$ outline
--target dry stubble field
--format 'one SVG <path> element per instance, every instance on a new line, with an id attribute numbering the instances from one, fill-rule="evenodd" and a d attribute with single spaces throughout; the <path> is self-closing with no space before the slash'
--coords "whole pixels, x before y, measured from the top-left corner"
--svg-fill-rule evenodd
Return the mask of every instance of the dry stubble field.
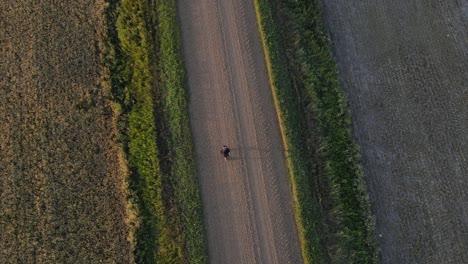
<path id="1" fill-rule="evenodd" d="M 324 2 L 325 16 L 331 33 L 342 82 L 348 97 L 353 120 L 353 134 L 361 147 L 365 176 L 368 183 L 373 213 L 376 217 L 376 227 L 382 263 L 468 263 L 468 46 L 468 2 L 460 0 L 429 0 L 394 1 L 331 0 Z"/>
<path id="2" fill-rule="evenodd" d="M 125 198 L 125 172 L 121 157 L 115 143 L 116 134 L 115 115 L 110 102 L 108 75 L 100 60 L 102 34 L 105 29 L 104 2 L 87 0 L 72 1 L 0 0 L 0 42 L 2 62 L 0 70 L 0 263 L 129 263 L 133 261 L 132 246 L 129 240 L 130 229 L 128 221 L 129 213 Z"/>

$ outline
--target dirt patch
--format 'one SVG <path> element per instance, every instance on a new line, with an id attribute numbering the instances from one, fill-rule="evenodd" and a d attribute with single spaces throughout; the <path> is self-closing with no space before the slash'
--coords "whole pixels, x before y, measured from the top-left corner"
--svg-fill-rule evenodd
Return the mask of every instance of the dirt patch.
<path id="1" fill-rule="evenodd" d="M 132 245 L 129 241 L 130 228 L 127 222 L 129 217 L 125 197 L 125 168 L 116 145 L 115 115 L 109 99 L 109 79 L 100 59 L 100 39 L 105 28 L 104 1 L 71 1 L 52 3 L 48 1 L 0 1 L 1 55 L 3 61 L 0 65 L 0 185 L 0 263 L 133 263 Z"/>
<path id="2" fill-rule="evenodd" d="M 179 1 L 179 12 L 182 28 L 184 56 L 187 69 L 190 94 L 190 114 L 198 163 L 210 262 L 215 263 L 301 263 L 302 261 L 293 213 L 290 189 L 281 138 L 265 65 L 264 58 L 257 27 L 253 3 L 245 0 L 229 1 L 195 0 L 197 1 Z M 224 143 L 232 149 L 230 160 L 225 162 L 219 150 Z"/>
<path id="3" fill-rule="evenodd" d="M 376 222 L 377 235 L 382 263 L 468 263 L 468 178 L 468 19 L 468 3 L 461 1 L 409 1 L 396 3 L 381 1 L 333 1 L 324 1 L 325 16 L 331 35 L 343 85 L 348 97 L 353 120 L 353 134 L 361 147 L 364 169 Z"/>

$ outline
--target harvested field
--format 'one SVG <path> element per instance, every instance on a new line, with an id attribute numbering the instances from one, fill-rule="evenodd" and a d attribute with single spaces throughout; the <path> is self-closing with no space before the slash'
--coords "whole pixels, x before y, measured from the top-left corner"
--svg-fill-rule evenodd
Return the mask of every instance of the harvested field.
<path id="1" fill-rule="evenodd" d="M 348 97 L 352 116 L 353 134 L 361 148 L 365 176 L 368 184 L 372 208 L 376 218 L 376 229 L 382 263 L 468 263 L 468 57 L 468 2 L 459 0 L 401 1 L 396 4 L 390 1 L 332 1 L 323 1 L 326 21 L 331 35 L 343 85 Z"/>
<path id="2" fill-rule="evenodd" d="M 109 98 L 109 85 L 108 74 L 102 65 L 100 56 L 102 39 L 105 30 L 104 1 L 42 1 L 24 0 L 16 1 L 0 0 L 0 41 L 2 62 L 0 70 L 0 263 L 132 263 L 134 259 L 130 235 L 129 211 L 126 200 L 125 175 L 125 165 L 116 144 L 116 115 Z"/>

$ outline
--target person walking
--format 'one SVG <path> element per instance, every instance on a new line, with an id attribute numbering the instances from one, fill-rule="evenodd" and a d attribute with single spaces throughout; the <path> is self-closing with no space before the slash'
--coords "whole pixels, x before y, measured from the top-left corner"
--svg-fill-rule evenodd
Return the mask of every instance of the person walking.
<path id="1" fill-rule="evenodd" d="M 224 157 L 224 158 L 226 162 L 229 156 L 230 150 L 225 144 L 220 151 L 221 153 Z"/>

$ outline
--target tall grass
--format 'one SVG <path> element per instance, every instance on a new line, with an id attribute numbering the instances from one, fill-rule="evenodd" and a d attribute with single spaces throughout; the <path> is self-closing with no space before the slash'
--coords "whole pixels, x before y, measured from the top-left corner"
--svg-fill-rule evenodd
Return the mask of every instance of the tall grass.
<path id="1" fill-rule="evenodd" d="M 109 63 L 112 77 L 114 99 L 120 104 L 122 111 L 120 125 L 122 142 L 127 150 L 129 163 L 132 172 L 131 179 L 132 199 L 138 205 L 140 222 L 136 232 L 136 263 L 206 263 L 207 259 L 205 239 L 202 220 L 201 203 L 195 171 L 184 86 L 184 73 L 180 58 L 179 35 L 175 18 L 175 5 L 173 1 L 122 0 L 110 2 L 108 13 L 109 27 Z"/>
<path id="2" fill-rule="evenodd" d="M 293 195 L 295 202 L 295 213 L 301 244 L 302 254 L 306 263 L 327 263 L 326 253 L 323 248 L 321 239 L 318 235 L 320 227 L 316 196 L 309 184 L 310 178 L 309 170 L 311 166 L 307 159 L 307 151 L 303 143 L 306 136 L 304 132 L 305 126 L 301 120 L 300 109 L 298 105 L 297 95 L 291 86 L 286 65 L 287 65 L 286 58 L 282 55 L 279 43 L 279 37 L 276 31 L 274 22 L 269 3 L 264 0 L 255 0 L 254 2 L 257 14 L 259 29 L 265 53 L 266 62 L 276 107 L 286 151 L 286 155 L 288 163 L 293 191 Z"/>
<path id="3" fill-rule="evenodd" d="M 193 148 L 189 120 L 185 86 L 185 73 L 182 65 L 180 39 L 180 34 L 178 26 L 176 22 L 176 10 L 175 1 L 159 1 L 157 10 L 160 19 L 159 24 L 161 47 L 160 61 L 161 73 L 161 81 L 165 88 L 164 112 L 167 117 L 170 137 L 168 139 L 168 144 L 170 151 L 170 158 L 172 162 L 170 175 L 175 183 L 175 194 L 179 203 L 181 221 L 184 227 L 184 235 L 189 259 L 191 263 L 207 263 L 206 241 L 202 221 L 202 211 L 201 200 L 193 155 Z"/>
<path id="4" fill-rule="evenodd" d="M 128 153 L 130 167 L 132 172 L 133 186 L 139 206 L 141 221 L 136 233 L 137 245 L 136 257 L 138 263 L 151 263 L 163 260 L 182 260 L 183 256 L 179 227 L 174 220 L 170 218 L 172 208 L 163 199 L 163 184 L 165 176 L 161 170 L 160 153 L 157 144 L 157 136 L 155 122 L 156 117 L 154 111 L 156 105 L 153 99 L 155 84 L 158 77 L 154 75 L 155 69 L 155 54 L 156 46 L 153 42 L 149 30 L 147 20 L 150 14 L 150 4 L 146 1 L 129 1 L 123 0 L 121 5 L 117 22 L 118 37 L 123 51 L 126 56 L 125 75 L 126 81 L 128 116 Z"/>
<path id="5" fill-rule="evenodd" d="M 262 35 L 274 91 L 279 99 L 277 105 L 283 118 L 282 125 L 289 150 L 294 149 L 294 145 L 301 141 L 291 137 L 288 130 L 300 128 L 295 122 L 287 122 L 287 116 L 298 109 L 285 101 L 292 101 L 293 91 L 297 91 L 296 101 L 309 103 L 298 111 L 312 113 L 315 120 L 308 120 L 318 125 L 317 135 L 320 146 L 308 146 L 309 150 L 318 150 L 320 158 L 312 160 L 323 164 L 318 165 L 319 171 L 314 174 L 298 174 L 293 165 L 307 162 L 303 158 L 308 156 L 291 156 L 293 182 L 297 185 L 303 183 L 308 184 L 308 188 L 298 189 L 295 195 L 299 197 L 311 195 L 316 196 L 308 199 L 297 198 L 299 208 L 305 203 L 320 201 L 325 197 L 331 205 L 324 210 L 323 206 L 311 214 L 299 214 L 298 220 L 305 230 L 309 225 L 312 232 L 303 234 L 305 257 L 307 262 L 362 263 L 376 263 L 376 247 L 373 237 L 373 225 L 371 219 L 368 199 L 361 167 L 358 148 L 354 143 L 350 131 L 350 116 L 347 109 L 346 100 L 340 88 L 335 63 L 331 55 L 328 38 L 322 22 L 320 1 L 316 0 L 277 0 L 275 6 L 282 11 L 277 13 L 284 31 L 277 35 L 274 21 L 268 1 L 256 0 L 260 30 Z M 285 42 L 288 61 L 281 57 L 283 48 L 278 45 Z M 288 81 L 288 67 L 292 69 L 293 90 Z M 306 177 L 320 177 L 325 175 L 326 179 L 312 180 Z M 322 186 L 317 186 L 317 182 L 327 182 Z M 325 232 L 319 231 L 317 227 L 324 227 Z M 313 236 L 322 236 L 320 242 Z M 301 140 L 310 145 L 307 140 Z"/>

